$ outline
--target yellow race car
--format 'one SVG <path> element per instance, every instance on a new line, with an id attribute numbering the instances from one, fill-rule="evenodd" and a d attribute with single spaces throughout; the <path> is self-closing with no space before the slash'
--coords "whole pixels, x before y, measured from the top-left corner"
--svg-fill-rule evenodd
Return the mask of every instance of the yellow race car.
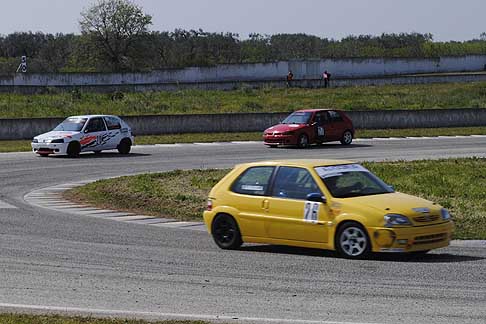
<path id="1" fill-rule="evenodd" d="M 453 232 L 453 224 L 449 212 L 437 204 L 417 197 L 397 192 L 364 167 L 351 161 L 321 160 L 288 160 L 251 163 L 238 165 L 211 190 L 204 216 L 205 223 L 216 244 L 223 249 L 237 249 L 244 243 L 261 243 L 336 250 L 341 256 L 349 258 L 362 258 L 373 252 L 412 252 L 425 253 L 429 250 L 448 246 Z"/>

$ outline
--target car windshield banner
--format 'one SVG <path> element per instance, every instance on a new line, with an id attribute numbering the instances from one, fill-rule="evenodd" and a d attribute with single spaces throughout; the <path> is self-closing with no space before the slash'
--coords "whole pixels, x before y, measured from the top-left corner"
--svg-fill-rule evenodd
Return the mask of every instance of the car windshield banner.
<path id="1" fill-rule="evenodd" d="M 343 173 L 352 172 L 365 172 L 370 173 L 370 171 L 358 164 L 350 164 L 346 165 L 338 165 L 334 166 L 318 167 L 315 168 L 316 171 L 321 178 L 324 178 L 338 176 L 342 175 Z"/>

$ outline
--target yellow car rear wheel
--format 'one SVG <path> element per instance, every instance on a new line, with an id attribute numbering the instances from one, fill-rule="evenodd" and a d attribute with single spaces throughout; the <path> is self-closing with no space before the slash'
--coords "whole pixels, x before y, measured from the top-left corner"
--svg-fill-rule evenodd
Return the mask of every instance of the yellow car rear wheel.
<path id="1" fill-rule="evenodd" d="M 237 223 L 233 217 L 227 214 L 218 214 L 215 218 L 212 224 L 212 235 L 215 242 L 221 249 L 238 249 L 242 244 L 241 234 Z"/>

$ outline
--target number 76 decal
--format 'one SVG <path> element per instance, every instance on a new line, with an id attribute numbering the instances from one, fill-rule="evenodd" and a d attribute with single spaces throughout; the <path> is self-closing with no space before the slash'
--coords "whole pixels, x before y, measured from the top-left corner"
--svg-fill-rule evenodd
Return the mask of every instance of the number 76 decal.
<path id="1" fill-rule="evenodd" d="M 319 213 L 320 203 L 307 201 L 306 203 L 305 201 L 304 216 L 304 221 L 308 222 L 317 223 L 319 217 Z"/>

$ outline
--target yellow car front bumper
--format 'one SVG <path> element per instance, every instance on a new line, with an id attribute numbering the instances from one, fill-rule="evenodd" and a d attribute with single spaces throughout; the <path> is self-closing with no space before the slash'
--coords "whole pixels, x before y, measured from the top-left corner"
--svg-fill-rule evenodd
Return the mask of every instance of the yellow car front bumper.
<path id="1" fill-rule="evenodd" d="M 454 227 L 453 222 L 448 222 L 425 226 L 406 227 L 396 228 L 386 228 L 382 227 L 378 228 L 369 228 L 370 239 L 372 242 L 372 248 L 373 252 L 410 252 L 425 251 L 449 246 L 451 240 Z"/>

